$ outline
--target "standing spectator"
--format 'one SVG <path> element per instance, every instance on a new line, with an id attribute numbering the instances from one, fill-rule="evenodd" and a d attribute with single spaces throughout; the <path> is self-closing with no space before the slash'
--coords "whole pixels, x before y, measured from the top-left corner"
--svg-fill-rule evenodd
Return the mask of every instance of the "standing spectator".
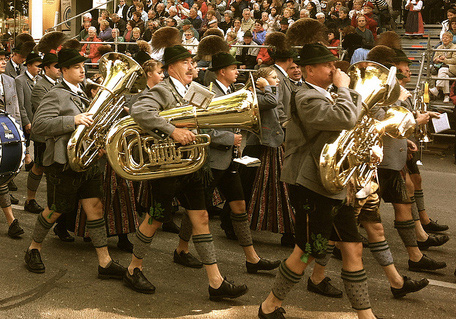
<path id="1" fill-rule="evenodd" d="M 424 27 L 421 12 L 423 5 L 423 1 L 419 0 L 408 0 L 404 8 L 409 11 L 407 15 L 407 19 L 405 27 L 405 34 L 409 36 L 415 37 L 424 35 Z"/>
<path id="2" fill-rule="evenodd" d="M 362 8 L 364 0 L 355 0 L 353 3 L 353 7 L 351 11 L 349 13 L 349 18 L 352 19 L 357 16 L 357 15 L 362 14 Z"/>
<path id="3" fill-rule="evenodd" d="M 198 30 L 200 29 L 202 24 L 202 20 L 201 17 L 198 16 L 196 9 L 192 8 L 191 10 L 190 8 L 188 20 L 190 21 L 193 26 L 194 29 Z"/>
<path id="4" fill-rule="evenodd" d="M 146 11 L 144 11 L 144 6 L 142 2 L 138 2 L 135 7 L 136 7 L 136 12 L 140 13 L 141 19 L 143 20 L 144 24 L 147 23 L 148 19 L 148 15 Z"/>
<path id="5" fill-rule="evenodd" d="M 253 41 L 258 44 L 260 44 L 260 45 L 264 43 L 266 35 L 266 31 L 263 29 L 261 20 L 257 20 L 255 23 L 255 25 L 252 33 L 253 35 Z"/>
<path id="6" fill-rule="evenodd" d="M 373 4 L 369 2 L 366 2 L 363 7 L 362 11 L 362 15 L 365 17 L 366 23 L 366 28 L 370 30 L 375 40 L 377 36 L 377 30 L 378 22 L 373 18 L 377 18 L 373 15 Z M 357 22 L 358 16 L 354 16 L 352 19 L 352 26 L 357 27 Z"/>
<path id="7" fill-rule="evenodd" d="M 119 30 L 120 34 L 123 34 L 125 32 L 126 26 L 126 21 L 118 16 L 119 15 L 115 13 L 111 15 L 111 19 L 113 23 L 113 28 L 117 28 Z"/>
<path id="8" fill-rule="evenodd" d="M 241 62 L 240 68 L 243 69 L 254 69 L 254 68 L 256 64 L 256 58 L 258 54 L 260 48 L 256 48 L 242 47 L 237 49 L 236 58 L 237 61 Z M 240 44 L 249 45 L 255 44 L 253 43 L 253 36 L 251 31 L 248 31 L 244 33 L 244 41 Z"/>
<path id="9" fill-rule="evenodd" d="M 127 14 L 128 8 L 126 4 L 125 5 L 125 0 L 119 0 L 119 4 L 117 5 L 117 9 L 116 14 L 122 19 L 127 19 Z"/>
<path id="10" fill-rule="evenodd" d="M 252 31 L 254 26 L 254 21 L 251 17 L 251 13 L 250 9 L 246 8 L 242 11 L 242 15 L 243 17 L 241 23 L 241 29 L 244 33 L 247 31 Z"/>
<path id="11" fill-rule="evenodd" d="M 132 21 L 136 22 L 135 23 L 135 27 L 139 28 L 141 33 L 142 34 L 145 30 L 145 24 L 141 17 L 141 13 L 137 11 L 136 10 L 133 14 Z"/>
<path id="12" fill-rule="evenodd" d="M 195 38 L 193 32 L 190 30 L 188 30 L 184 32 L 184 35 L 185 39 L 182 44 L 186 49 L 190 51 L 191 54 L 197 54 L 199 41 Z M 189 44 L 193 45 L 195 46 L 186 46 Z"/>
<path id="13" fill-rule="evenodd" d="M 101 41 L 106 42 L 112 42 L 113 40 L 112 33 L 112 29 L 110 26 L 109 22 L 106 20 L 102 20 L 100 23 L 100 32 L 98 37 Z"/>
<path id="14" fill-rule="evenodd" d="M 153 33 L 156 31 L 157 27 L 156 22 L 154 21 L 148 21 L 147 26 L 148 24 L 148 26 L 143 35 L 143 40 L 149 42 L 151 41 Z"/>
<path id="15" fill-rule="evenodd" d="M 364 45 L 369 45 L 372 47 L 374 44 L 374 37 L 372 33 L 369 29 L 366 28 L 366 18 L 364 15 L 360 15 L 357 20 L 357 24 L 356 33 L 362 37 Z"/>

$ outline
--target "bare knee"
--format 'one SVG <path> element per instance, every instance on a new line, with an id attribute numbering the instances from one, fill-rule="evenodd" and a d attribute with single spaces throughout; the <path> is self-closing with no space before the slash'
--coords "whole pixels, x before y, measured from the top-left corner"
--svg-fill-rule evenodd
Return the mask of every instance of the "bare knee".
<path id="1" fill-rule="evenodd" d="M 229 204 L 231 209 L 233 213 L 237 214 L 241 214 L 246 212 L 246 208 L 245 201 L 243 200 L 238 200 L 236 201 L 231 201 Z"/>

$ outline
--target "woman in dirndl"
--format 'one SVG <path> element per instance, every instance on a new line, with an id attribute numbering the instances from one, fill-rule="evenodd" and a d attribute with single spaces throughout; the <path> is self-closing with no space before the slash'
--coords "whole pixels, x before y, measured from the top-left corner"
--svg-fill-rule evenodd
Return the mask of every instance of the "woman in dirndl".
<path id="1" fill-rule="evenodd" d="M 414 0 L 408 0 L 404 8 L 409 11 L 407 17 L 405 28 L 405 35 L 414 37 L 419 36 L 417 37 L 424 35 L 424 26 L 422 17 L 421 12 L 423 5 L 423 1 L 419 0 L 420 1 Z"/>
<path id="2" fill-rule="evenodd" d="M 277 87 L 279 80 L 274 69 L 270 67 L 265 67 L 259 69 L 254 75 L 262 128 L 262 134 L 261 141 L 255 134 L 249 134 L 243 155 L 260 158 L 261 162 L 260 166 L 256 168 L 248 168 L 244 167 L 240 169 L 247 206 L 247 212 L 250 220 L 252 230 L 265 230 L 282 234 L 281 245 L 286 246 L 294 246 L 294 213 L 289 201 L 288 189 L 285 183 L 280 182 L 280 174 L 282 167 L 284 152 L 283 148 L 284 132 L 281 126 L 276 108 L 278 104 L 278 96 Z"/>

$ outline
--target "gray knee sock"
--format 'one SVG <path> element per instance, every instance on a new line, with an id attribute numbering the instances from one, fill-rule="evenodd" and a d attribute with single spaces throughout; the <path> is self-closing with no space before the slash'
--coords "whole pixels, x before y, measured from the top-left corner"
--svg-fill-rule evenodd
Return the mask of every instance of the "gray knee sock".
<path id="1" fill-rule="evenodd" d="M 50 228 L 52 228 L 52 227 L 54 223 L 50 223 L 46 221 L 46 219 L 42 216 L 41 212 L 37 218 L 37 219 L 33 233 L 32 238 L 36 243 L 42 243 L 48 233 Z"/>
<path id="2" fill-rule="evenodd" d="M 335 247 L 335 245 L 329 245 L 328 243 L 326 251 L 326 255 L 322 258 L 319 258 L 315 260 L 315 262 L 322 266 L 326 266 L 328 262 L 331 257 L 332 254 Z"/>
<path id="3" fill-rule="evenodd" d="M 419 212 L 425 210 L 424 197 L 424 195 L 423 190 L 415 190 L 414 195 L 416 203 L 417 208 Z"/>
<path id="4" fill-rule="evenodd" d="M 250 226 L 247 213 L 238 214 L 234 214 L 232 211 L 230 217 L 231 219 L 234 231 L 238 239 L 239 244 L 243 247 L 249 246 L 253 245 L 253 242 L 251 234 Z"/>
<path id="5" fill-rule="evenodd" d="M 133 249 L 133 253 L 135 257 L 139 259 L 143 259 L 150 248 L 150 245 L 152 241 L 153 237 L 153 236 L 149 237 L 143 234 L 138 227 L 135 234 L 132 239 Z"/>
<path id="6" fill-rule="evenodd" d="M 5 208 L 11 206 L 11 197 L 10 197 L 8 188 L 7 184 L 0 186 L 0 206 L 1 208 Z"/>
<path id="7" fill-rule="evenodd" d="M 192 224 L 187 212 L 185 212 L 182 217 L 181 225 L 179 235 L 180 238 L 185 241 L 188 242 L 190 241 L 192 234 Z"/>
<path id="8" fill-rule="evenodd" d="M 279 267 L 274 283 L 272 290 L 273 295 L 280 300 L 284 300 L 289 292 L 294 286 L 296 284 L 301 280 L 303 274 L 296 274 L 286 266 L 285 261 L 283 261 Z"/>
<path id="9" fill-rule="evenodd" d="M 36 192 L 40 184 L 40 183 L 42 176 L 43 175 L 37 175 L 32 172 L 32 170 L 30 170 L 28 175 L 27 184 L 27 189 L 31 191 L 35 191 Z"/>
<path id="10" fill-rule="evenodd" d="M 412 202 L 411 205 L 412 205 L 411 209 L 412 215 L 413 220 L 415 221 L 419 221 L 420 219 L 419 214 L 416 203 L 415 198 L 416 197 L 412 196 L 410 198 Z"/>
<path id="11" fill-rule="evenodd" d="M 397 230 L 403 242 L 406 247 L 418 247 L 417 242 L 415 230 L 415 224 L 413 220 L 409 220 L 407 221 L 394 221 L 394 226 Z"/>
<path id="12" fill-rule="evenodd" d="M 107 233 L 106 226 L 104 218 L 101 218 L 101 219 L 89 221 L 88 219 L 87 223 L 86 223 L 89 234 L 92 240 L 92 243 L 95 248 L 99 248 L 106 247 L 107 245 Z"/>
<path id="13" fill-rule="evenodd" d="M 213 241 L 212 234 L 208 234 L 193 235 L 192 237 L 195 248 L 197 251 L 201 260 L 204 265 L 211 265 L 217 263 L 215 251 L 215 247 Z"/>
<path id="14" fill-rule="evenodd" d="M 391 251 L 390 250 L 389 246 L 386 240 L 383 241 L 375 243 L 369 243 L 369 248 L 372 254 L 379 264 L 383 267 L 388 266 L 394 263 Z"/>
<path id="15" fill-rule="evenodd" d="M 352 272 L 346 271 L 342 269 L 341 277 L 343 280 L 346 293 L 349 299 L 352 306 L 355 310 L 366 310 L 371 308 L 368 291 L 367 280 L 367 276 L 364 269 L 358 271 Z"/>

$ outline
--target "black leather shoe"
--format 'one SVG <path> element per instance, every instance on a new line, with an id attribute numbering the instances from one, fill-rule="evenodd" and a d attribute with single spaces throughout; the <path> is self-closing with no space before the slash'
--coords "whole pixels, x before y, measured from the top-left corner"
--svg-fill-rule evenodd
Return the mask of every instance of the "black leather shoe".
<path id="1" fill-rule="evenodd" d="M 112 260 L 108 267 L 104 268 L 99 265 L 98 268 L 98 278 L 103 279 L 121 279 L 125 276 L 126 268 L 121 265 L 116 261 Z"/>
<path id="2" fill-rule="evenodd" d="M 23 165 L 25 166 L 25 170 L 28 171 L 30 171 L 32 168 L 34 164 L 34 161 L 31 161 L 30 163 Z"/>
<path id="3" fill-rule="evenodd" d="M 258 312 L 258 317 L 261 319 L 285 319 L 285 318 L 284 314 L 286 313 L 284 309 L 281 307 L 275 309 L 274 312 L 267 314 L 265 314 L 262 310 L 261 304 Z"/>
<path id="4" fill-rule="evenodd" d="M 435 247 L 440 246 L 444 244 L 449 240 L 449 236 L 444 234 L 429 234 L 429 236 L 427 240 L 423 242 L 419 241 L 417 241 L 419 249 L 422 250 L 426 250 L 430 247 Z"/>
<path id="5" fill-rule="evenodd" d="M 45 271 L 45 267 L 41 259 L 40 253 L 38 249 L 27 249 L 25 256 L 25 259 L 26 267 L 30 272 L 39 273 L 44 273 Z"/>
<path id="6" fill-rule="evenodd" d="M 416 292 L 422 289 L 428 285 L 429 281 L 428 280 L 424 278 L 420 280 L 413 280 L 407 277 L 408 276 L 403 276 L 404 282 L 403 287 L 398 289 L 399 288 L 395 288 L 391 287 L 391 291 L 394 297 L 394 298 L 398 299 L 403 297 L 407 294 L 412 292 Z"/>
<path id="7" fill-rule="evenodd" d="M 281 261 L 279 260 L 275 261 L 271 261 L 263 258 L 260 258 L 259 262 L 255 263 L 251 263 L 246 261 L 246 264 L 247 272 L 253 274 L 257 273 L 260 270 L 272 270 L 280 266 Z"/>
<path id="8" fill-rule="evenodd" d="M 132 275 L 130 275 L 127 269 L 125 273 L 123 279 L 124 284 L 126 285 L 133 290 L 142 293 L 149 294 L 153 294 L 155 291 L 155 286 L 147 280 L 147 279 L 139 268 L 135 268 Z"/>
<path id="9" fill-rule="evenodd" d="M 13 180 L 12 180 L 8 183 L 8 187 L 9 191 L 17 191 L 18 189 L 17 185 L 15 184 Z"/>
<path id="10" fill-rule="evenodd" d="M 432 259 L 423 254 L 423 256 L 420 261 L 416 262 L 409 260 L 408 259 L 409 269 L 411 271 L 418 271 L 416 272 L 425 271 L 429 271 L 441 269 L 446 267 L 447 266 L 445 262 L 439 262 Z"/>
<path id="11" fill-rule="evenodd" d="M 20 235 L 24 234 L 24 230 L 21 228 L 17 219 L 14 219 L 10 226 L 9 227 L 8 232 L 8 236 L 12 238 L 19 238 L 20 236 Z"/>
<path id="12" fill-rule="evenodd" d="M 167 222 L 163 223 L 162 228 L 163 231 L 173 233 L 179 234 L 180 230 L 180 228 L 173 222 L 175 221 L 169 221 L 171 222 Z"/>
<path id="13" fill-rule="evenodd" d="M 178 254 L 176 249 L 174 252 L 173 260 L 175 264 L 176 263 L 182 265 L 186 267 L 195 268 L 202 268 L 203 266 L 202 262 L 193 256 L 190 252 L 186 253 L 182 251 Z"/>
<path id="14" fill-rule="evenodd" d="M 310 277 L 309 277 L 307 286 L 307 290 L 324 296 L 335 298 L 342 298 L 343 293 L 342 292 L 342 291 L 333 286 L 330 282 L 332 280 L 328 277 L 326 277 L 317 285 L 313 283 Z"/>
<path id="15" fill-rule="evenodd" d="M 445 231 L 449 229 L 449 226 L 445 225 L 441 225 L 431 219 L 430 218 L 430 223 L 426 224 L 427 225 L 422 224 L 423 229 L 427 232 L 438 232 Z"/>
<path id="16" fill-rule="evenodd" d="M 38 214 L 45 210 L 44 209 L 44 208 L 39 205 L 34 198 L 30 200 L 25 202 L 24 205 L 24 210 L 31 213 L 36 214 Z"/>
<path id="17" fill-rule="evenodd" d="M 289 233 L 283 233 L 281 239 L 281 246 L 293 248 L 295 247 L 295 238 L 293 234 Z"/>
<path id="18" fill-rule="evenodd" d="M 15 198 L 12 194 L 8 194 L 10 195 L 10 200 L 11 204 L 17 205 L 19 203 L 19 199 Z"/>
<path id="19" fill-rule="evenodd" d="M 67 230 L 63 228 L 58 226 L 58 223 L 54 228 L 53 230 L 56 236 L 57 235 L 61 241 L 66 242 L 74 242 L 75 240 L 75 238 L 69 234 Z"/>
<path id="20" fill-rule="evenodd" d="M 243 284 L 244 285 L 235 285 L 234 283 L 230 282 L 229 282 L 225 277 L 224 280 L 219 288 L 216 289 L 209 286 L 208 290 L 209 292 L 209 299 L 212 301 L 219 301 L 224 298 L 228 298 L 233 299 L 241 296 L 245 294 L 248 290 L 247 286 Z"/>

